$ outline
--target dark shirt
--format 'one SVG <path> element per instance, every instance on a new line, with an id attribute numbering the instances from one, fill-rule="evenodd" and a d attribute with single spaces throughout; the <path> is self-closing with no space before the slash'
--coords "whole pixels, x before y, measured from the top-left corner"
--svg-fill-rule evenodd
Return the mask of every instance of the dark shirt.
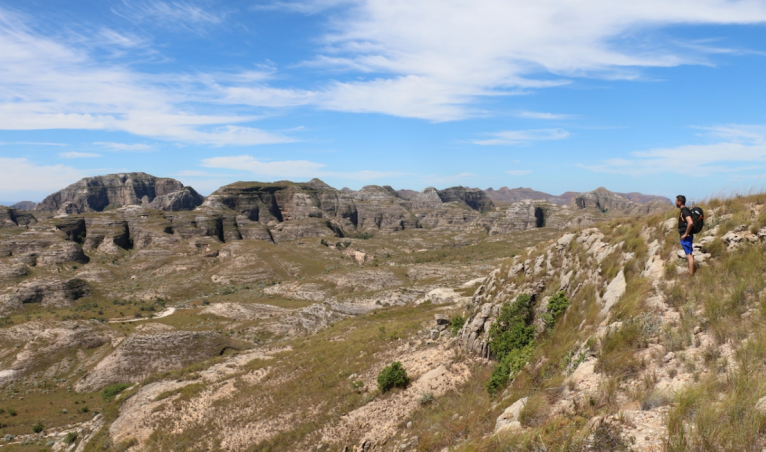
<path id="1" fill-rule="evenodd" d="M 688 222 L 687 224 L 686 218 L 692 216 L 691 211 L 686 207 L 682 207 L 678 219 L 678 230 L 680 235 L 682 236 L 686 233 Z M 689 235 L 692 236 L 691 232 Z"/>

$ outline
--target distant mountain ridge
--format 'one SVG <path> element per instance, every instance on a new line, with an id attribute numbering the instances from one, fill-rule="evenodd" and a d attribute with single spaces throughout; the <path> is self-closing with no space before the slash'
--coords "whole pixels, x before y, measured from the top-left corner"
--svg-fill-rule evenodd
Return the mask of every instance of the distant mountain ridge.
<path id="1" fill-rule="evenodd" d="M 567 205 L 573 202 L 575 198 L 584 193 L 568 191 L 558 196 L 534 190 L 530 188 L 520 187 L 512 189 L 504 186 L 499 189 L 495 190 L 491 187 L 484 190 L 492 201 L 498 203 L 512 203 L 527 199 L 540 199 L 560 205 Z M 671 205 L 672 201 L 669 198 L 662 196 L 644 194 L 637 192 L 624 193 L 612 192 L 630 201 L 640 204 L 644 204 L 653 201 L 660 201 Z"/>

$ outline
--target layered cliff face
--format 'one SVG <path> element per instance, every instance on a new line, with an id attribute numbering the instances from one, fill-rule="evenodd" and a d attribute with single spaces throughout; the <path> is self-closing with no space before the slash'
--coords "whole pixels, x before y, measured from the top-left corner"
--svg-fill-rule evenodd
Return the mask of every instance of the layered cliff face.
<path id="1" fill-rule="evenodd" d="M 85 178 L 47 197 L 39 204 L 35 206 L 35 211 L 41 212 L 74 214 L 90 212 L 97 212 L 116 207 L 131 205 L 141 205 L 161 210 L 189 210 L 202 204 L 203 197 L 190 187 L 184 187 L 182 183 L 174 179 L 166 178 L 159 178 L 140 172 L 100 176 Z"/>
<path id="2" fill-rule="evenodd" d="M 293 236 L 313 236 L 324 230 L 325 234 L 345 235 L 358 233 L 391 232 L 419 228 L 469 224 L 481 214 L 494 208 L 492 202 L 481 190 L 454 187 L 440 191 L 430 187 L 409 199 L 404 198 L 389 186 L 368 185 L 357 191 L 334 189 L 316 178 L 306 183 L 296 183 L 285 181 L 272 183 L 240 182 L 222 187 L 209 196 L 202 207 L 220 211 L 234 211 L 240 224 L 241 218 L 267 226 L 271 230 L 295 229 Z M 301 234 L 300 229 L 307 231 Z M 459 214 L 455 215 L 456 207 Z"/>

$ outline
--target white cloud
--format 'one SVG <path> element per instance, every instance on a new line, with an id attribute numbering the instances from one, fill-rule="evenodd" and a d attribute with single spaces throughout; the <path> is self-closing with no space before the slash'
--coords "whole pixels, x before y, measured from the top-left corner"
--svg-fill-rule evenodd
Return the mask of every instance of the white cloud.
<path id="1" fill-rule="evenodd" d="M 697 0 L 622 2 L 610 0 L 579 1 L 555 0 L 532 2 L 525 0 L 479 0 L 446 2 L 441 0 L 355 0 L 346 15 L 334 15 L 333 32 L 325 37 L 326 50 L 314 63 L 337 68 L 381 75 L 370 81 L 336 84 L 327 94 L 328 99 L 319 104 L 325 108 L 347 111 L 371 111 L 436 120 L 457 119 L 477 115 L 471 106 L 484 96 L 505 95 L 523 89 L 567 83 L 550 77 L 595 77 L 632 79 L 639 76 L 638 68 L 708 63 L 707 55 L 722 50 L 686 45 L 681 41 L 648 39 L 659 27 L 693 24 L 750 24 L 766 22 L 766 4 L 756 0 Z M 328 7 L 327 0 L 301 3 L 306 11 Z M 417 99 L 426 107 L 413 110 L 409 98 Z"/>
<path id="2" fill-rule="evenodd" d="M 0 142 L 0 145 L 21 145 L 44 146 L 52 146 L 65 147 L 69 145 L 63 143 L 45 142 L 10 142 L 6 143 Z"/>
<path id="3" fill-rule="evenodd" d="M 61 153 L 59 155 L 64 158 L 72 159 L 87 158 L 97 158 L 102 156 L 96 153 L 79 152 L 74 151 Z"/>
<path id="4" fill-rule="evenodd" d="M 510 170 L 506 171 L 506 173 L 512 176 L 522 176 L 530 174 L 533 171 L 529 170 Z"/>
<path id="5" fill-rule="evenodd" d="M 503 131 L 490 134 L 494 138 L 483 140 L 477 140 L 471 141 L 475 144 L 482 145 L 522 145 L 534 141 L 557 140 L 568 138 L 570 134 L 566 130 L 560 129 L 531 129 L 527 130 Z"/>
<path id="6" fill-rule="evenodd" d="M 60 165 L 40 166 L 24 158 L 8 158 L 0 157 L 0 191 L 7 193 L 27 191 L 38 192 L 49 192 L 56 191 L 77 181 L 86 175 L 80 171 L 70 166 Z"/>
<path id="7" fill-rule="evenodd" d="M 522 118 L 535 119 L 552 120 L 565 119 L 570 119 L 576 117 L 573 115 L 561 114 L 557 114 L 542 112 L 537 112 L 525 111 L 518 115 L 518 116 Z"/>
<path id="8" fill-rule="evenodd" d="M 712 136 L 729 138 L 729 141 L 696 145 L 687 145 L 670 148 L 661 148 L 632 152 L 630 158 L 607 159 L 596 165 L 581 164 L 577 166 L 593 171 L 628 175 L 636 177 L 661 173 L 672 173 L 698 177 L 705 177 L 718 173 L 731 173 L 763 168 L 766 164 L 766 126 L 730 125 L 728 126 L 707 127 L 702 129 L 710 131 Z"/>
<path id="9" fill-rule="evenodd" d="M 223 21 L 224 15 L 211 12 L 189 2 L 179 1 L 166 2 L 154 0 L 123 0 L 123 7 L 113 8 L 112 12 L 135 22 L 145 22 L 150 21 L 162 26 L 175 25 L 197 32 L 200 25 L 211 25 L 219 24 Z"/>
<path id="10" fill-rule="evenodd" d="M 206 76 L 191 77 L 169 74 L 140 74 L 121 66 L 98 64 L 85 50 L 61 39 L 41 36 L 25 26 L 27 18 L 0 9 L 0 87 L 0 129 L 9 130 L 64 129 L 117 130 L 168 141 L 220 145 L 251 145 L 288 142 L 292 139 L 255 128 L 235 125 L 256 120 L 256 116 L 214 115 L 194 114 L 192 108 L 185 105 L 190 101 L 208 105 L 220 96 L 217 90 L 208 89 Z M 253 71 L 246 71 L 247 78 L 253 79 Z"/>
<path id="11" fill-rule="evenodd" d="M 202 167 L 244 171 L 263 176 L 268 176 L 274 178 L 286 178 L 290 179 L 322 177 L 333 177 L 357 180 L 369 180 L 390 177 L 396 177 L 406 174 L 400 172 L 367 170 L 347 172 L 327 171 L 323 170 L 327 165 L 305 160 L 294 160 L 265 162 L 248 155 L 215 157 L 202 160 Z"/>
<path id="12" fill-rule="evenodd" d="M 110 142 L 94 142 L 93 145 L 101 146 L 121 151 L 147 151 L 152 149 L 152 146 L 145 144 L 133 144 Z"/>

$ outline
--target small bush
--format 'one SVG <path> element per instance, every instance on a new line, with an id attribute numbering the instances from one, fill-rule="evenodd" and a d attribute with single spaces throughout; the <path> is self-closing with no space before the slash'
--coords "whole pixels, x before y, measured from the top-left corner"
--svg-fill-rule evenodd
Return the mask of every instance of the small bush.
<path id="1" fill-rule="evenodd" d="M 402 388 L 406 388 L 410 381 L 405 369 L 402 367 L 401 363 L 397 361 L 386 367 L 380 372 L 377 378 L 378 388 L 382 394 L 396 387 Z"/>
<path id="2" fill-rule="evenodd" d="M 627 452 L 632 450 L 631 444 L 635 442 L 633 438 L 627 439 L 623 438 L 621 434 L 621 428 L 614 424 L 601 420 L 596 427 L 591 438 L 588 450 L 596 452 Z"/>
<path id="3" fill-rule="evenodd" d="M 102 390 L 102 397 L 106 402 L 113 400 L 118 394 L 122 392 L 131 386 L 128 384 L 122 383 L 119 383 L 108 386 Z"/>
<path id="4" fill-rule="evenodd" d="M 548 327 L 553 326 L 557 317 L 571 304 L 563 292 L 558 292 L 549 299 L 546 311 L 542 316 L 543 320 Z"/>
<path id="5" fill-rule="evenodd" d="M 13 417 L 16 416 L 17 416 L 17 411 L 14 409 L 12 408 L 8 410 L 8 414 Z"/>
<path id="6" fill-rule="evenodd" d="M 75 442 L 78 436 L 78 432 L 68 432 L 63 439 L 63 442 L 68 445 L 69 445 Z"/>
<path id="7" fill-rule="evenodd" d="M 486 386 L 489 393 L 494 395 L 503 386 L 507 383 L 511 376 L 523 368 L 526 364 L 534 349 L 534 327 L 528 324 L 532 316 L 532 298 L 527 294 L 520 294 L 513 303 L 503 303 L 499 317 L 492 325 L 489 332 L 489 348 L 499 362 L 494 368 L 489 381 Z"/>
<path id="8" fill-rule="evenodd" d="M 434 398 L 433 394 L 429 392 L 421 394 L 419 401 L 420 405 L 425 405 L 429 404 L 433 402 Z"/>
<path id="9" fill-rule="evenodd" d="M 39 422 L 33 426 L 32 429 L 34 433 L 41 433 L 44 429 L 44 425 Z"/>
<path id="10" fill-rule="evenodd" d="M 460 330 L 464 325 L 466 321 L 465 317 L 459 316 L 455 316 L 457 317 L 453 317 L 450 321 L 450 325 L 451 331 L 453 336 L 456 336 Z"/>

